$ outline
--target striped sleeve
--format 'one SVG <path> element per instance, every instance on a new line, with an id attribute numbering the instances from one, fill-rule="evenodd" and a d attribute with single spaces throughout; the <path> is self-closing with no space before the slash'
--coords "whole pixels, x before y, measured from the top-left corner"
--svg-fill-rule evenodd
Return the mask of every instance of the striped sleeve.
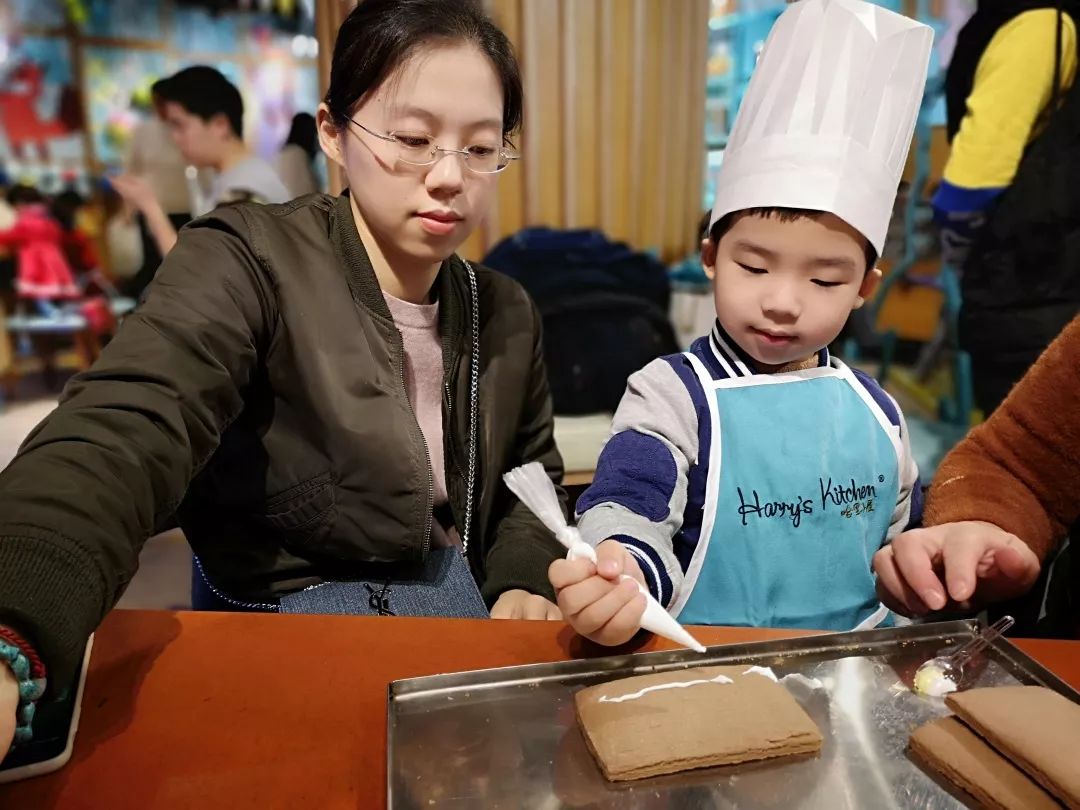
<path id="1" fill-rule="evenodd" d="M 672 539 L 681 526 L 687 499 L 687 473 L 697 456 L 697 416 L 687 390 L 667 361 L 660 358 L 632 376 L 613 420 L 612 433 L 600 457 L 594 482 L 578 502 L 578 527 L 584 540 L 594 546 L 608 539 L 618 539 L 637 560 L 652 594 L 665 606 L 672 604 L 682 581 L 682 570 L 674 553 Z"/>
<path id="2" fill-rule="evenodd" d="M 903 532 L 921 525 L 924 499 L 918 466 L 911 448 L 910 436 L 905 417 L 895 400 L 871 377 L 859 369 L 852 369 L 853 376 L 867 391 L 884 413 L 891 424 L 898 430 L 901 443 L 901 451 L 898 461 L 899 481 L 898 496 L 884 541 L 888 542 Z"/>

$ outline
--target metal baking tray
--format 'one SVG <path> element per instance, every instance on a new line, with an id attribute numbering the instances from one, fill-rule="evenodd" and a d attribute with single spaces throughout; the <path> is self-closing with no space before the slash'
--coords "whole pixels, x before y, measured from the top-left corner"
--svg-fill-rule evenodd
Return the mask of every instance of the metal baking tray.
<path id="1" fill-rule="evenodd" d="M 557 808 L 617 808 L 621 810 L 695 810 L 699 808 L 881 808 L 965 808 L 965 798 L 919 766 L 907 753 L 908 734 L 922 723 L 949 713 L 941 700 L 917 696 L 909 690 L 915 669 L 922 661 L 972 637 L 979 627 L 975 622 L 952 622 L 713 647 L 704 655 L 682 650 L 523 666 L 401 680 L 390 684 L 388 707 L 388 806 L 394 810 L 512 808 L 516 810 L 553 810 Z M 630 676 L 702 665 L 744 663 L 771 667 L 779 677 L 795 673 L 820 680 L 826 688 L 812 691 L 796 679 L 784 682 L 821 728 L 825 742 L 820 756 L 798 761 L 776 761 L 698 770 L 658 778 L 616 784 L 605 781 L 577 729 L 573 694 L 585 686 Z M 966 672 L 963 688 L 1024 684 L 1044 685 L 1080 703 L 1080 694 L 1006 640 L 998 639 Z"/>

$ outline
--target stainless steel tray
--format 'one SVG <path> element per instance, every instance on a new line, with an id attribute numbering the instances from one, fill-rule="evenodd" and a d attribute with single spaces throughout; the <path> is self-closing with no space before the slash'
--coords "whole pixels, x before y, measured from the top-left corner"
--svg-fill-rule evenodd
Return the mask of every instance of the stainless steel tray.
<path id="1" fill-rule="evenodd" d="M 906 752 L 910 730 L 947 712 L 942 701 L 915 696 L 909 689 L 915 667 L 927 658 L 971 637 L 978 625 L 959 621 L 865 632 L 822 635 L 787 640 L 712 647 L 705 656 L 684 650 L 487 670 L 396 681 L 390 685 L 388 708 L 388 804 L 395 810 L 437 808 L 549 810 L 562 807 L 685 810 L 693 808 L 964 808 L 964 798 L 924 771 Z M 705 769 L 618 785 L 604 781 L 577 728 L 572 695 L 581 687 L 633 675 L 711 664 L 745 663 L 772 667 L 778 676 L 796 673 L 822 681 L 826 689 L 813 691 L 790 679 L 785 684 L 816 721 L 826 739 L 821 755 L 813 759 Z M 966 674 L 964 687 L 1022 684 L 1042 684 L 1080 703 L 1080 694 L 1006 640 L 1000 638 Z"/>

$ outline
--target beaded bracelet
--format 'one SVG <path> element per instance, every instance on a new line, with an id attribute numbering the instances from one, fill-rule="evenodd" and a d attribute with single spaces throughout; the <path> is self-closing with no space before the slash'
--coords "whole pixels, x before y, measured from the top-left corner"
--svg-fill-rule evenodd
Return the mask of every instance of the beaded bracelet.
<path id="1" fill-rule="evenodd" d="M 32 724 L 36 710 L 37 702 L 45 692 L 46 680 L 40 673 L 32 670 L 31 661 L 19 646 L 12 644 L 5 640 L 0 640 L 0 660 L 10 667 L 18 683 L 19 691 L 19 703 L 17 711 L 17 726 L 14 738 L 14 744 L 26 742 L 32 738 Z"/>

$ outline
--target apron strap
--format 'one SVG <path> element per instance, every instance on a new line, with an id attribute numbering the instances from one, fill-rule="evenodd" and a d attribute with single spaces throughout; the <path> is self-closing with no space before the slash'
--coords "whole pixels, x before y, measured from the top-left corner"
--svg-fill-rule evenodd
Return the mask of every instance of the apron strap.
<path id="1" fill-rule="evenodd" d="M 853 628 L 853 631 L 860 631 L 872 629 L 881 624 L 889 616 L 889 609 L 883 604 L 879 604 L 878 609 L 865 619 Z"/>

